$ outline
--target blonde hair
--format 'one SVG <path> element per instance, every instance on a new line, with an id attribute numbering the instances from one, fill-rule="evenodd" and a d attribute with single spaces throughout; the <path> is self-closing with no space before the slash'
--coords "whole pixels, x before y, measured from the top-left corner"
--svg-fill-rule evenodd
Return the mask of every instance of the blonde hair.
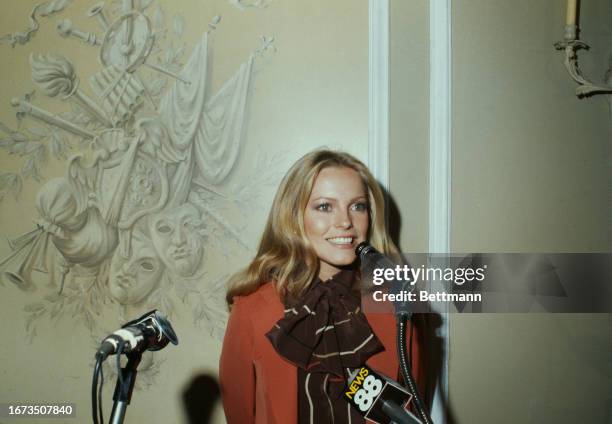
<path id="1" fill-rule="evenodd" d="M 230 278 L 226 300 L 231 307 L 234 296 L 247 295 L 255 291 L 263 284 L 269 281 L 273 281 L 282 300 L 288 295 L 297 296 L 304 292 L 314 280 L 319 271 L 319 260 L 307 237 L 304 228 L 304 213 L 316 179 L 322 169 L 332 167 L 349 168 L 355 170 L 359 175 L 367 192 L 370 220 L 368 235 L 368 242 L 379 251 L 398 258 L 399 253 L 386 230 L 383 193 L 375 179 L 363 163 L 347 153 L 328 150 L 315 150 L 300 158 L 290 169 L 281 182 L 272 204 L 265 228 L 255 257 L 247 267 Z"/>

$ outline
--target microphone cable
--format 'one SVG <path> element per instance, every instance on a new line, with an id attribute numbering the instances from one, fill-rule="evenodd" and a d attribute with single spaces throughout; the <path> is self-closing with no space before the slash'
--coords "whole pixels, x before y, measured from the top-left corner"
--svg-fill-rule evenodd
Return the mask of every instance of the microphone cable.
<path id="1" fill-rule="evenodd" d="M 102 389 L 104 381 L 104 378 L 102 366 L 103 360 L 101 355 L 96 355 L 96 363 L 94 367 L 92 383 L 92 389 L 91 393 L 92 401 L 92 415 L 94 424 L 104 424 L 102 404 Z M 98 388 L 98 378 L 100 378 L 100 384 Z"/>
<path id="2" fill-rule="evenodd" d="M 92 412 L 94 424 L 104 424 L 102 402 L 102 389 L 104 381 L 103 366 L 103 356 L 98 354 L 96 357 L 96 362 L 92 382 Z M 121 355 L 123 352 L 126 342 L 118 344 L 116 356 L 117 376 L 121 388 L 123 388 L 124 380 L 120 362 Z M 98 387 L 98 378 L 100 378 L 100 383 Z"/>
<path id="3" fill-rule="evenodd" d="M 424 424 L 433 424 L 425 409 L 409 366 L 410 360 L 410 354 L 406 347 L 406 325 L 408 318 L 408 313 L 401 313 L 396 315 L 397 321 L 397 329 L 396 333 L 397 337 L 397 341 L 398 357 L 400 366 L 400 370 L 405 383 L 414 397 L 414 404 L 417 412 L 423 423 Z M 411 333 L 411 339 L 410 348 L 412 348 L 412 330 Z"/>

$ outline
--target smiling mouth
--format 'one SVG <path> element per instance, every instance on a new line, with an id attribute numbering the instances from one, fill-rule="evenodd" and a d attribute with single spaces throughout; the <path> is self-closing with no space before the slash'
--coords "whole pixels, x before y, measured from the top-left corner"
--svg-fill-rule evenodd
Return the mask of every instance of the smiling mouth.
<path id="1" fill-rule="evenodd" d="M 345 246 L 352 245 L 352 244 L 355 239 L 354 237 L 332 237 L 334 238 L 329 238 L 326 240 L 332 244 L 339 246 Z"/>

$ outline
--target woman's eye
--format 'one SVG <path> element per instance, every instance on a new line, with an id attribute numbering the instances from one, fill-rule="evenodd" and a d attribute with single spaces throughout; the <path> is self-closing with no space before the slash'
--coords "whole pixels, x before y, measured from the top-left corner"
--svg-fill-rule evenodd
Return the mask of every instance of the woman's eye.
<path id="1" fill-rule="evenodd" d="M 354 211 L 363 212 L 368 210 L 368 206 L 367 203 L 363 202 L 359 202 L 352 205 L 352 208 Z"/>
<path id="2" fill-rule="evenodd" d="M 324 212 L 328 212 L 331 211 L 331 204 L 327 203 L 323 203 L 316 206 L 316 210 Z"/>

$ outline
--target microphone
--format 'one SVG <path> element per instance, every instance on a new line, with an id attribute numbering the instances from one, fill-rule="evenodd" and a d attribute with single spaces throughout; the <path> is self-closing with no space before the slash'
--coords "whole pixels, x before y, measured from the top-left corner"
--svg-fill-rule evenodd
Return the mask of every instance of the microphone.
<path id="1" fill-rule="evenodd" d="M 178 339 L 170 323 L 160 311 L 156 310 L 147 313 L 139 318 L 129 322 L 103 340 L 95 356 L 103 361 L 110 355 L 119 352 L 123 352 L 127 353 L 137 351 L 141 352 L 147 350 L 155 351 L 163 348 L 170 342 L 176 346 L 178 343 Z"/>
<path id="2" fill-rule="evenodd" d="M 410 287 L 411 273 L 407 271 L 410 269 L 410 265 L 406 264 L 402 267 L 398 264 L 394 263 L 391 259 L 377 250 L 367 242 L 363 242 L 356 246 L 355 252 L 361 262 L 362 275 L 365 277 L 377 277 L 386 276 L 381 281 L 388 282 L 387 286 L 390 287 L 389 293 L 396 295 L 406 292 L 409 286 L 412 292 L 415 287 Z M 415 303 L 407 300 L 392 300 L 394 307 L 396 316 L 404 315 L 409 319 L 414 311 L 412 303 Z M 405 279 L 399 277 L 400 271 L 404 271 Z M 376 270 L 383 271 L 377 276 Z M 380 284 L 372 280 L 375 285 Z M 387 273 L 388 269 L 392 271 Z"/>
<path id="3" fill-rule="evenodd" d="M 384 376 L 377 373 L 367 366 L 363 366 L 355 371 L 344 393 L 345 399 L 359 411 L 367 419 L 380 424 L 396 423 L 401 424 L 422 424 L 407 408 L 414 396 L 396 382 Z"/>
<path id="4" fill-rule="evenodd" d="M 357 245 L 355 252 L 362 262 L 362 266 L 367 265 L 370 269 L 377 268 L 390 269 L 395 268 L 396 264 L 389 258 L 381 253 L 368 243 L 364 241 Z"/>
<path id="5" fill-rule="evenodd" d="M 424 424 L 431 424 L 431 420 L 418 393 L 415 382 L 410 369 L 406 345 L 406 323 L 412 316 L 415 308 L 409 298 L 404 297 L 404 300 L 393 300 L 397 325 L 397 346 L 400 369 L 405 382 L 414 398 L 415 408 Z M 392 260 L 387 257 L 366 242 L 362 242 L 357 246 L 355 251 L 361 262 L 362 276 L 376 276 L 375 270 L 383 270 L 383 276 L 390 269 L 396 268 L 397 273 L 391 272 L 392 278 L 386 278 L 382 280 L 391 283 L 389 293 L 393 295 L 402 294 L 410 283 L 409 277 L 403 280 L 399 277 L 400 266 L 394 264 Z M 397 404 L 393 402 L 378 402 L 378 397 L 376 404 L 381 403 L 381 410 L 390 416 L 395 413 L 401 413 L 401 408 L 396 408 Z M 407 263 L 403 268 L 407 271 L 411 268 Z M 400 421 L 398 422 L 419 423 L 419 421 L 411 421 Z"/>

